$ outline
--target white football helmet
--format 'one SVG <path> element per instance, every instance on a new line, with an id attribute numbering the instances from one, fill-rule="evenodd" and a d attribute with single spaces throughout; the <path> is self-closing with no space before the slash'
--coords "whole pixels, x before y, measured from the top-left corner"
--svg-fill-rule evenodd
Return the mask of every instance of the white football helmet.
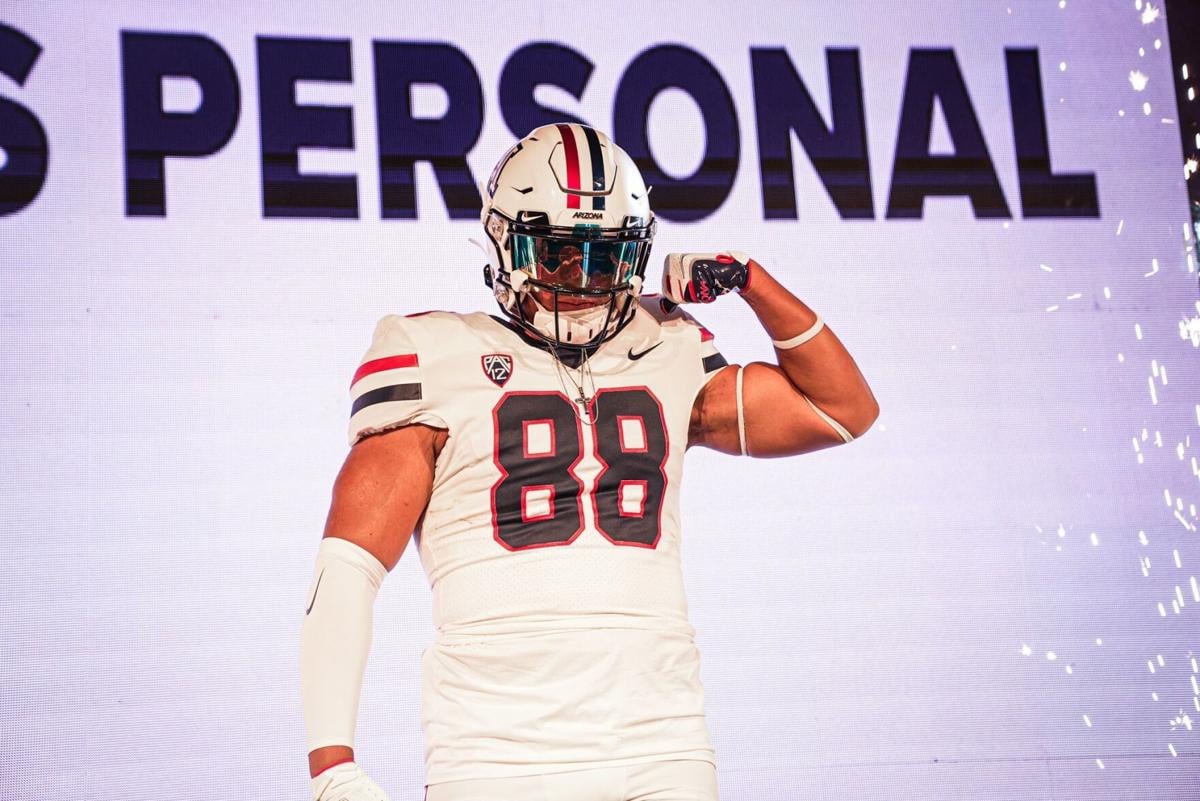
<path id="1" fill-rule="evenodd" d="M 491 246 L 485 277 L 505 314 L 530 333 L 557 347 L 591 348 L 613 337 L 633 318 L 656 225 L 643 180 L 631 157 L 600 131 L 574 122 L 537 127 L 508 151 L 496 165 L 486 187 L 481 219 Z"/>

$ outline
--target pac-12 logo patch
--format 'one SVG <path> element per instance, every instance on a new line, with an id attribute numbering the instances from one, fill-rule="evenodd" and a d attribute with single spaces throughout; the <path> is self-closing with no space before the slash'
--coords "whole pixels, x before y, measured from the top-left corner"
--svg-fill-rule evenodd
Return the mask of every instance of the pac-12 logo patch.
<path id="1" fill-rule="evenodd" d="M 492 382 L 501 387 L 505 385 L 511 376 L 513 368 L 513 361 L 511 356 L 506 354 L 488 354 L 481 357 L 482 367 L 484 372 Z"/>

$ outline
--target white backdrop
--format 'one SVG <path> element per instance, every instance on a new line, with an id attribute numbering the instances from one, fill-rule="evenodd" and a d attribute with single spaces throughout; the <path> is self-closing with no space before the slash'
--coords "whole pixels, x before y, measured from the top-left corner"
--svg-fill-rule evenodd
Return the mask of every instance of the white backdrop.
<path id="1" fill-rule="evenodd" d="M 613 4 L 597 14 L 559 4 L 281 4 L 253 2 L 0 3 L 0 20 L 43 48 L 24 85 L 0 76 L 0 98 L 28 109 L 46 130 L 50 166 L 36 200 L 0 220 L 3 358 L 0 613 L 3 627 L 0 796 L 21 799 L 279 799 L 307 792 L 296 660 L 303 601 L 334 475 L 345 455 L 346 384 L 381 314 L 492 308 L 471 221 L 451 221 L 429 164 L 417 164 L 417 220 L 382 218 L 373 41 L 448 42 L 468 56 L 483 86 L 483 133 L 466 158 L 477 180 L 513 140 L 500 111 L 496 81 L 510 54 L 533 41 L 559 42 L 595 63 L 581 98 L 544 86 L 534 98 L 610 130 L 620 77 L 639 53 L 662 42 L 683 43 L 713 64 L 734 98 L 741 159 L 729 198 L 701 222 L 662 222 L 654 253 L 731 247 L 749 252 L 822 315 L 854 355 L 883 409 L 871 433 L 848 446 L 785 461 L 755 462 L 693 451 L 684 492 L 685 567 L 724 799 L 1200 798 L 1197 480 L 1200 321 L 1164 19 L 1139 2 L 875 3 Z M 239 117 L 230 141 L 209 157 L 166 160 L 166 216 L 127 216 L 121 31 L 203 34 L 228 54 L 240 88 Z M 874 219 L 843 221 L 796 138 L 792 147 L 799 220 L 764 219 L 750 48 L 782 47 L 828 121 L 827 47 L 858 49 Z M 263 214 L 256 36 L 348 39 L 353 79 L 298 87 L 297 103 L 351 108 L 355 148 L 302 154 L 301 170 L 357 175 L 357 219 L 266 219 Z M 1012 218 L 978 219 L 966 197 L 928 198 L 921 219 L 885 218 L 910 49 L 953 50 Z M 358 758 L 397 799 L 421 797 L 418 655 L 431 636 L 428 586 L 411 551 L 383 585 L 360 717 Z M 1053 172 L 1094 174 L 1099 217 L 1030 219 L 1022 214 L 1004 48 L 1037 49 Z M 706 141 L 695 102 L 670 88 L 650 106 L 650 149 L 669 174 L 684 178 L 699 165 Z M 736 298 L 696 311 L 731 362 L 770 358 L 769 341 Z M 417 88 L 416 114 L 437 118 L 451 100 L 436 88 Z M 930 140 L 932 154 L 956 152 L 939 104 Z M 169 82 L 167 102 L 184 111 L 199 101 L 194 84 Z"/>

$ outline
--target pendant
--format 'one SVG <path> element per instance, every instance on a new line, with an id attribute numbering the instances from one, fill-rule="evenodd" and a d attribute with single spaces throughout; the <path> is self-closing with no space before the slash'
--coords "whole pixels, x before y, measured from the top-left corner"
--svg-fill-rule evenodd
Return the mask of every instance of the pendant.
<path id="1" fill-rule="evenodd" d="M 579 397 L 575 398 L 575 403 L 579 405 L 580 409 L 580 418 L 585 424 L 590 425 L 593 423 L 592 416 L 592 400 L 585 397 L 581 391 Z"/>

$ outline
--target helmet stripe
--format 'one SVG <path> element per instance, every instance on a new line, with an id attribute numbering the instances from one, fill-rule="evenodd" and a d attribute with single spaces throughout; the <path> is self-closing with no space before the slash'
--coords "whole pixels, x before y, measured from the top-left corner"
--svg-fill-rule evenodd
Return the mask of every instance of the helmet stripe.
<path id="1" fill-rule="evenodd" d="M 592 181 L 592 190 L 598 192 L 605 190 L 605 182 L 604 165 L 600 142 L 597 133 L 593 128 L 586 126 L 581 126 L 587 141 L 591 165 Z M 601 196 L 593 196 L 593 210 L 605 210 L 605 198 Z"/>
<path id="2" fill-rule="evenodd" d="M 564 149 L 564 154 L 566 162 L 568 189 L 578 191 L 580 187 L 580 167 L 578 150 L 572 126 L 565 124 L 560 124 L 556 126 L 561 136 Z M 569 191 L 567 195 L 567 208 L 580 208 L 579 194 Z"/>

